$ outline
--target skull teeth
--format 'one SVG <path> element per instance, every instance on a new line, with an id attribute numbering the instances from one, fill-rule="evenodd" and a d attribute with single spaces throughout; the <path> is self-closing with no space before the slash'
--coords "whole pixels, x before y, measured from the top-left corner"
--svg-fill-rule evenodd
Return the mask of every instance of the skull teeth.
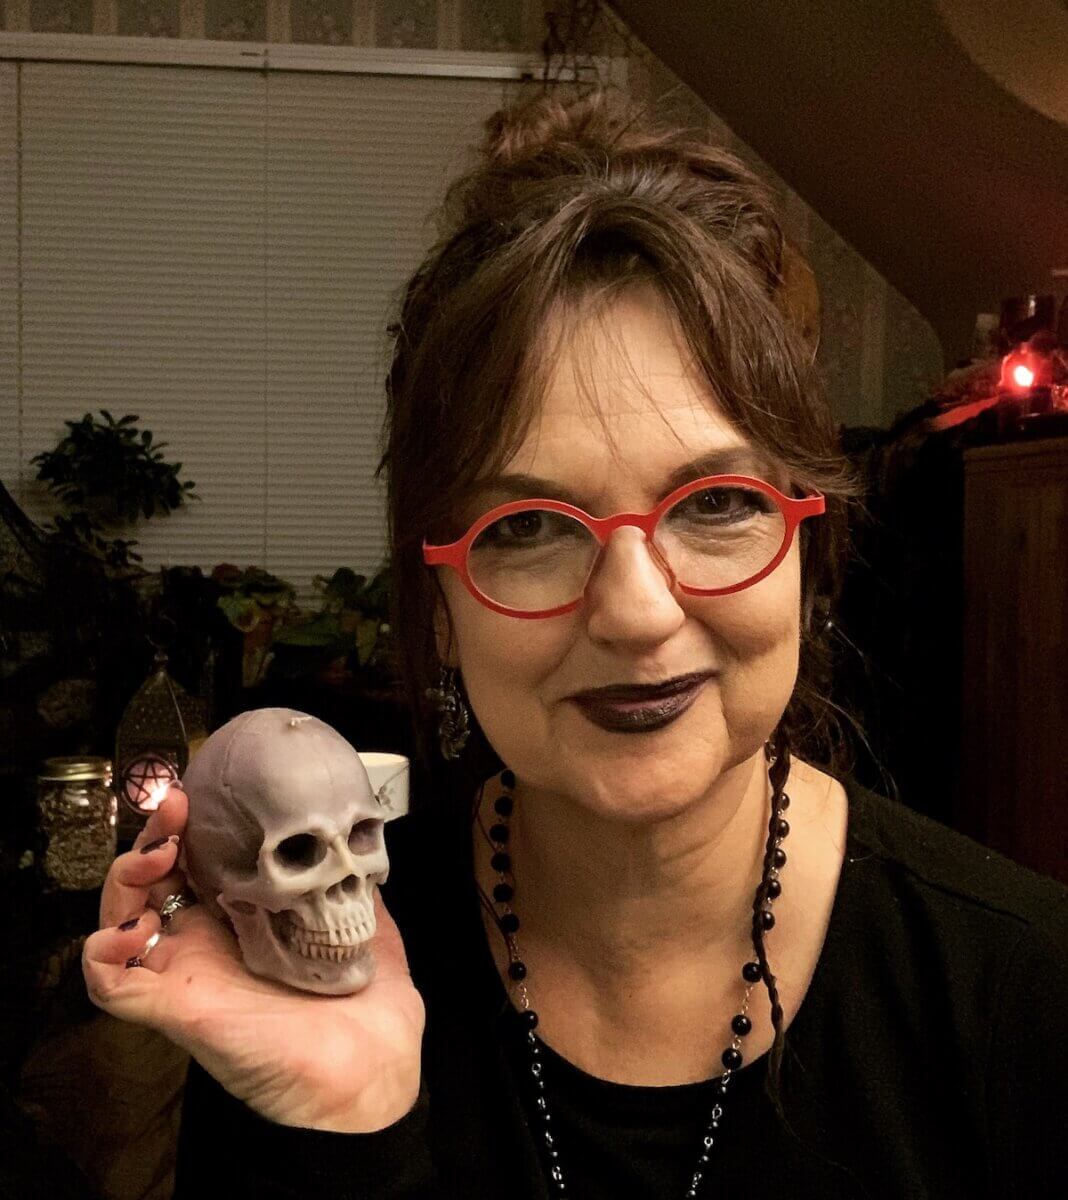
<path id="1" fill-rule="evenodd" d="M 314 943 L 303 944 L 294 942 L 293 945 L 303 957 L 321 961 L 330 961 L 338 963 L 351 960 L 361 954 L 364 949 L 364 945 L 350 946 L 331 946 Z"/>
<path id="2" fill-rule="evenodd" d="M 306 957 L 339 961 L 353 956 L 375 933 L 375 923 L 373 915 L 351 926 L 339 928 L 323 929 L 309 928 L 295 919 L 293 913 L 287 913 L 285 924 L 286 939 L 289 945 Z"/>

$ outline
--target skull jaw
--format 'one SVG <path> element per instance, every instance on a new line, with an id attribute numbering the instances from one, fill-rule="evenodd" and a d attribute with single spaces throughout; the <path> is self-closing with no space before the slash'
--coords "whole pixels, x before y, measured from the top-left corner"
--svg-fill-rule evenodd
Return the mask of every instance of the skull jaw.
<path id="1" fill-rule="evenodd" d="M 375 960 L 370 939 L 360 944 L 355 953 L 337 962 L 322 958 L 309 958 L 285 944 L 278 934 L 273 916 L 267 909 L 257 906 L 248 915 L 219 895 L 217 899 L 220 907 L 227 915 L 236 934 L 245 966 L 251 972 L 301 990 L 328 995 L 345 995 L 359 992 L 369 985 L 375 974 Z"/>

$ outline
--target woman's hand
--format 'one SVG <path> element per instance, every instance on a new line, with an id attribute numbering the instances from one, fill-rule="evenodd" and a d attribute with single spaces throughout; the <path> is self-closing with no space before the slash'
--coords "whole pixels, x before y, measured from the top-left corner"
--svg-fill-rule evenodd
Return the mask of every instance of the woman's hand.
<path id="1" fill-rule="evenodd" d="M 119 1018 L 155 1028 L 188 1052 L 228 1091 L 262 1115 L 279 1123 L 343 1132 L 370 1132 L 396 1122 L 414 1106 L 419 1090 L 421 1045 L 425 1016 L 423 1001 L 412 982 L 400 934 L 376 889 L 375 977 L 362 991 L 345 997 L 305 993 L 251 974 L 244 966 L 235 935 L 199 905 L 179 909 L 147 954 L 146 942 L 161 930 L 159 910 L 168 894 L 190 889 L 177 866 L 177 838 L 143 855 L 141 850 L 158 839 L 183 835 L 188 811 L 188 796 L 173 785 L 164 803 L 153 813 L 131 851 L 115 859 L 101 892 L 100 929 L 85 940 L 83 970 L 91 999 L 103 1010 Z M 144 955 L 144 966 L 125 967 L 129 958 Z M 136 917 L 136 925 L 126 930 L 116 927 Z"/>

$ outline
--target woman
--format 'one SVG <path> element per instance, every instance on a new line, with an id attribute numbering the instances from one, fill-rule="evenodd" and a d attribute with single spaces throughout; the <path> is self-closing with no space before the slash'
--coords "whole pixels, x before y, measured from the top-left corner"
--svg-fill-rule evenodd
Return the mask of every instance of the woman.
<path id="1" fill-rule="evenodd" d="M 1011 1196 L 1054 1183 L 1054 1129 L 1063 1123 L 1065 890 L 834 773 L 835 732 L 827 720 L 826 626 L 842 558 L 846 504 L 855 491 L 818 392 L 810 353 L 782 313 L 780 231 L 764 188 L 734 157 L 676 134 L 654 134 L 608 97 L 566 105 L 546 99 L 492 120 L 481 162 L 449 194 L 449 228 L 407 287 L 390 374 L 387 467 L 399 656 L 425 754 L 437 700 L 442 755 L 412 816 L 390 827 L 392 877 L 378 901 L 377 978 L 347 999 L 302 995 L 245 973 L 232 935 L 195 906 L 177 911 L 161 939 L 159 908 L 184 887 L 173 838 L 184 830 L 185 797 L 177 790 L 111 872 L 84 962 L 90 993 L 107 1012 L 160 1029 L 193 1054 L 179 1151 L 177 1195 L 322 1196 L 694 1197 L 737 1185 L 749 1196 Z"/>

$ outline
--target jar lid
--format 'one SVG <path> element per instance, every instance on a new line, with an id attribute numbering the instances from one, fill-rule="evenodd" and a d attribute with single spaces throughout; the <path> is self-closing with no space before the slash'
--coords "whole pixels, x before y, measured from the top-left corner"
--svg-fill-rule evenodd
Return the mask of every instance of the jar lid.
<path id="1" fill-rule="evenodd" d="M 57 756 L 46 758 L 43 762 L 41 771 L 37 778 L 41 780 L 68 781 L 78 781 L 101 780 L 110 783 L 112 774 L 112 763 L 108 758 L 97 756 Z"/>

